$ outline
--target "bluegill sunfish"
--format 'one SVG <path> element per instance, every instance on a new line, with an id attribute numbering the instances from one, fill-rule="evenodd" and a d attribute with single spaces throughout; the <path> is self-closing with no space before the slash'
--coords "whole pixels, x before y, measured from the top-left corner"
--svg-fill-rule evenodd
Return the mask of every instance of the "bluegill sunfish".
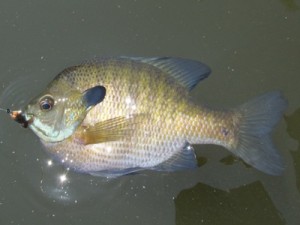
<path id="1" fill-rule="evenodd" d="M 189 93 L 198 82 L 208 77 L 211 71 L 209 67 L 200 62 L 186 59 L 166 57 L 156 58 L 128 57 L 118 57 L 114 58 L 105 58 L 67 68 L 57 75 L 44 91 L 31 101 L 23 111 L 11 112 L 12 118 L 25 126 L 31 128 L 52 155 L 67 167 L 75 170 L 100 176 L 114 177 L 146 169 L 162 171 L 172 171 L 193 168 L 197 166 L 195 154 L 192 145 L 197 144 L 214 144 L 224 146 L 232 153 L 257 169 L 271 175 L 278 175 L 282 173 L 284 165 L 281 158 L 271 141 L 271 131 L 280 119 L 287 106 L 287 102 L 279 92 L 272 92 L 265 94 L 235 108 L 226 110 L 217 110 L 194 104 L 190 99 Z"/>

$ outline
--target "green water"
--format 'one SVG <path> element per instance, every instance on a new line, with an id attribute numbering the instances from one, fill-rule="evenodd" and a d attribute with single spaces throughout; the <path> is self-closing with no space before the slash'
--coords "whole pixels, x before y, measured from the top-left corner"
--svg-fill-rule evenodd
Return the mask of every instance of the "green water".
<path id="1" fill-rule="evenodd" d="M 0 118 L 0 224 L 63 225 L 150 224 L 174 225 L 217 224 L 229 225 L 238 224 L 279 224 L 298 225 L 300 220 L 300 115 L 299 111 L 300 55 L 300 1 L 285 0 L 265 1 L 240 1 L 236 0 L 222 1 L 195 0 L 185 1 L 108 0 L 97 1 L 6 1 L 0 3 L 0 38 L 1 42 L 0 61 L 1 93 L 17 80 L 25 77 L 16 90 L 0 100 L 3 107 L 18 107 L 40 91 L 60 71 L 66 67 L 96 56 L 126 55 L 137 56 L 178 56 L 200 60 L 208 64 L 214 73 L 193 90 L 192 97 L 195 102 L 220 107 L 232 107 L 242 103 L 256 95 L 272 90 L 281 90 L 289 101 L 289 110 L 274 132 L 274 141 L 286 162 L 286 169 L 282 177 L 273 177 L 258 172 L 232 156 L 223 148 L 210 145 L 196 146 L 199 168 L 195 170 L 168 174 L 151 172 L 108 180 L 67 171 L 53 160 L 53 165 L 48 164 L 51 159 L 43 150 L 36 136 L 31 132 L 10 121 L 4 112 Z M 61 183 L 59 179 L 64 173 L 68 181 Z"/>

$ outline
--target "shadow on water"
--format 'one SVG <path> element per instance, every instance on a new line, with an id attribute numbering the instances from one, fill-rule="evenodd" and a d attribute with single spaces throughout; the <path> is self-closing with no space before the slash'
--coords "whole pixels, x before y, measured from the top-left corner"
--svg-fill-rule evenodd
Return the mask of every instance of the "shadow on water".
<path id="1" fill-rule="evenodd" d="M 293 151 L 291 151 L 291 153 L 294 163 L 294 165 L 296 173 L 296 179 L 298 191 L 300 192 L 300 108 L 293 113 L 289 116 L 285 116 L 284 118 L 287 124 L 287 131 L 291 138 L 292 138 L 298 141 L 298 149 Z"/>
<path id="2" fill-rule="evenodd" d="M 281 0 L 281 3 L 285 6 L 287 10 L 292 11 L 296 11 L 300 9 L 300 8 L 294 0 Z"/>
<path id="3" fill-rule="evenodd" d="M 279 225 L 286 224 L 282 217 L 273 204 L 272 201 L 265 190 L 261 182 L 257 181 L 239 188 L 232 189 L 228 192 L 218 189 L 217 189 L 205 184 L 199 183 L 192 188 L 181 191 L 175 199 L 176 215 L 176 225 L 212 224 L 210 225 L 227 224 L 233 225 L 238 224 L 268 224 Z"/>

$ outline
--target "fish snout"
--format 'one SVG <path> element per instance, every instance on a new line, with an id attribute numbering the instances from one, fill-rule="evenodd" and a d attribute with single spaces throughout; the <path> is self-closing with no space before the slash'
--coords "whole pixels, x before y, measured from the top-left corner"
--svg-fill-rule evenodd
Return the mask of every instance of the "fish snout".
<path id="1" fill-rule="evenodd" d="M 32 125 L 33 120 L 33 117 L 29 117 L 31 118 L 27 119 L 24 113 L 20 110 L 18 111 L 11 111 L 10 113 L 10 117 L 15 121 L 19 123 L 25 128 L 27 128 L 31 123 Z"/>

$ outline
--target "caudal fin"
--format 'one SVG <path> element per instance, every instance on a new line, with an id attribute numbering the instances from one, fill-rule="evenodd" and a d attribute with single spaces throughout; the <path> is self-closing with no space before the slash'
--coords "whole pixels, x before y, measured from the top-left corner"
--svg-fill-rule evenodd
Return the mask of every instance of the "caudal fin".
<path id="1" fill-rule="evenodd" d="M 271 175 L 278 175 L 282 174 L 284 167 L 282 159 L 272 142 L 271 137 L 271 131 L 281 118 L 283 113 L 287 107 L 287 101 L 285 100 L 280 92 L 270 92 L 256 98 L 240 106 L 236 109 L 242 116 L 239 129 L 238 143 L 234 149 L 230 149 L 233 153 L 243 159 L 247 163 L 261 171 Z"/>

